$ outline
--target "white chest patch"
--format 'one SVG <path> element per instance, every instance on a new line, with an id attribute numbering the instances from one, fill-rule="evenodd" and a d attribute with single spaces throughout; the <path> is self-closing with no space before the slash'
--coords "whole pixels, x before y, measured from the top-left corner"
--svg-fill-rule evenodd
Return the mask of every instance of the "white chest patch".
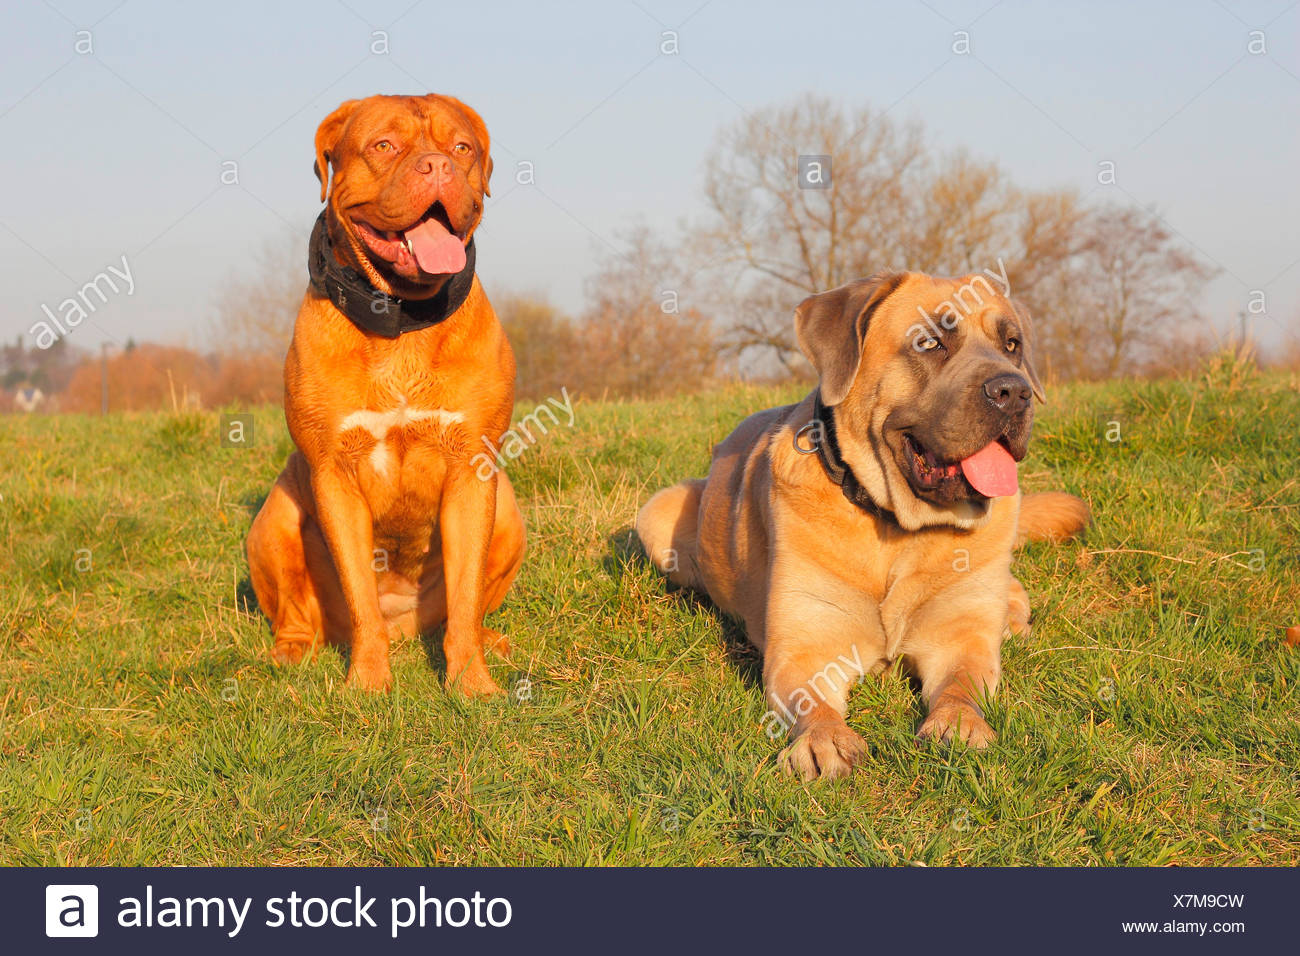
<path id="1" fill-rule="evenodd" d="M 410 424 L 431 419 L 437 420 L 444 427 L 464 421 L 463 413 L 439 409 L 422 409 L 410 408 L 404 401 L 398 407 L 387 411 L 357 410 L 347 415 L 339 425 L 339 435 L 358 428 L 363 429 L 373 436 L 377 442 L 369 455 L 371 467 L 378 473 L 386 473 L 390 458 L 390 453 L 385 441 L 387 435 L 393 428 L 403 428 Z"/>

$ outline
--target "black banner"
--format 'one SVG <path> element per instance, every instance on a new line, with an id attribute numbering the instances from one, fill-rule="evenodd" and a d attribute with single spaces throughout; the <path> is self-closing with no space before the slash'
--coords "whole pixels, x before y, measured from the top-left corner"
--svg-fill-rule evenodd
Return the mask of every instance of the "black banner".
<path id="1" fill-rule="evenodd" d="M 847 946 L 846 952 L 875 952 L 885 944 L 932 952 L 935 945 L 964 947 L 968 952 L 1256 952 L 1293 950 L 1296 870 L 1162 869 L 1133 870 L 927 869 L 635 870 L 199 869 L 0 869 L 0 898 L 5 914 L 4 950 L 12 952 L 171 954 L 305 952 L 322 955 L 379 949 L 404 952 L 472 951 L 476 954 L 541 952 L 694 953 L 709 947 L 782 953 Z"/>

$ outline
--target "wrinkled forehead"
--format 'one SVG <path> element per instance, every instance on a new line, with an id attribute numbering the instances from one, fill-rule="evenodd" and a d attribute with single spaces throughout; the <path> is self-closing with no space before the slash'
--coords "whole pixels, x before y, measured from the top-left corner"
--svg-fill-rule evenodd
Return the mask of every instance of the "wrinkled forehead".
<path id="1" fill-rule="evenodd" d="M 911 276 L 894 297 L 903 309 L 902 317 L 910 324 L 933 322 L 943 329 L 951 329 L 960 323 L 968 333 L 977 330 L 989 338 L 996 340 L 1005 326 L 1018 324 L 1016 312 L 1011 302 L 999 291 L 997 282 L 980 273 L 957 277 Z"/>
<path id="2" fill-rule="evenodd" d="M 380 96 L 364 100 L 351 117 L 345 134 L 354 141 L 363 141 L 382 133 L 390 133 L 414 139 L 424 135 L 438 141 L 467 134 L 477 139 L 474 128 L 465 115 L 451 103 L 438 97 Z"/>

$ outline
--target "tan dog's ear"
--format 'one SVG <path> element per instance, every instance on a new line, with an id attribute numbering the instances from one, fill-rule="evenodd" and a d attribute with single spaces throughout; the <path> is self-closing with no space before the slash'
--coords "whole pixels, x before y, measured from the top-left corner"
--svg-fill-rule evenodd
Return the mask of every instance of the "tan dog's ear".
<path id="1" fill-rule="evenodd" d="M 1028 377 L 1035 396 L 1041 403 L 1046 403 L 1045 391 L 1034 366 L 1034 356 L 1036 351 L 1035 336 L 1032 317 L 1028 308 L 1019 302 L 1012 300 L 1012 305 L 1021 327 L 1022 335 L 1022 346 L 1024 350 L 1024 370 Z"/>
<path id="2" fill-rule="evenodd" d="M 491 195 L 489 185 L 493 164 L 490 154 L 490 139 L 486 125 L 477 112 L 460 100 L 449 96 L 432 95 L 432 98 L 453 104 L 461 111 L 469 122 L 480 145 L 484 192 L 485 197 Z"/>
<path id="3" fill-rule="evenodd" d="M 329 164 L 332 152 L 337 146 L 346 123 L 361 101 L 357 100 L 348 100 L 343 103 L 319 125 L 315 138 L 315 173 L 321 184 L 320 198 L 323 203 L 328 196 L 329 174 Z"/>
<path id="4" fill-rule="evenodd" d="M 823 402 L 829 406 L 837 405 L 847 396 L 860 364 L 865 336 L 871 314 L 903 282 L 907 274 L 883 272 L 806 298 L 795 310 L 795 328 L 798 345 L 820 376 L 820 388 Z"/>

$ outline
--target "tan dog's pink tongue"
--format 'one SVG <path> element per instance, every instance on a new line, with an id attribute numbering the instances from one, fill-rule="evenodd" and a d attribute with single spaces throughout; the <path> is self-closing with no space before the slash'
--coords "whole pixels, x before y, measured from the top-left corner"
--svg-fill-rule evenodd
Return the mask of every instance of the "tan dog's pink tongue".
<path id="1" fill-rule="evenodd" d="M 976 490 L 987 497 L 1008 496 L 1014 495 L 1018 489 L 1018 471 L 1016 461 L 1002 444 L 995 440 L 973 455 L 962 460 L 960 464 L 965 477 Z"/>
<path id="2" fill-rule="evenodd" d="M 435 275 L 459 273 L 466 265 L 465 248 L 461 241 L 435 219 L 428 218 L 404 233 L 421 271 Z"/>

